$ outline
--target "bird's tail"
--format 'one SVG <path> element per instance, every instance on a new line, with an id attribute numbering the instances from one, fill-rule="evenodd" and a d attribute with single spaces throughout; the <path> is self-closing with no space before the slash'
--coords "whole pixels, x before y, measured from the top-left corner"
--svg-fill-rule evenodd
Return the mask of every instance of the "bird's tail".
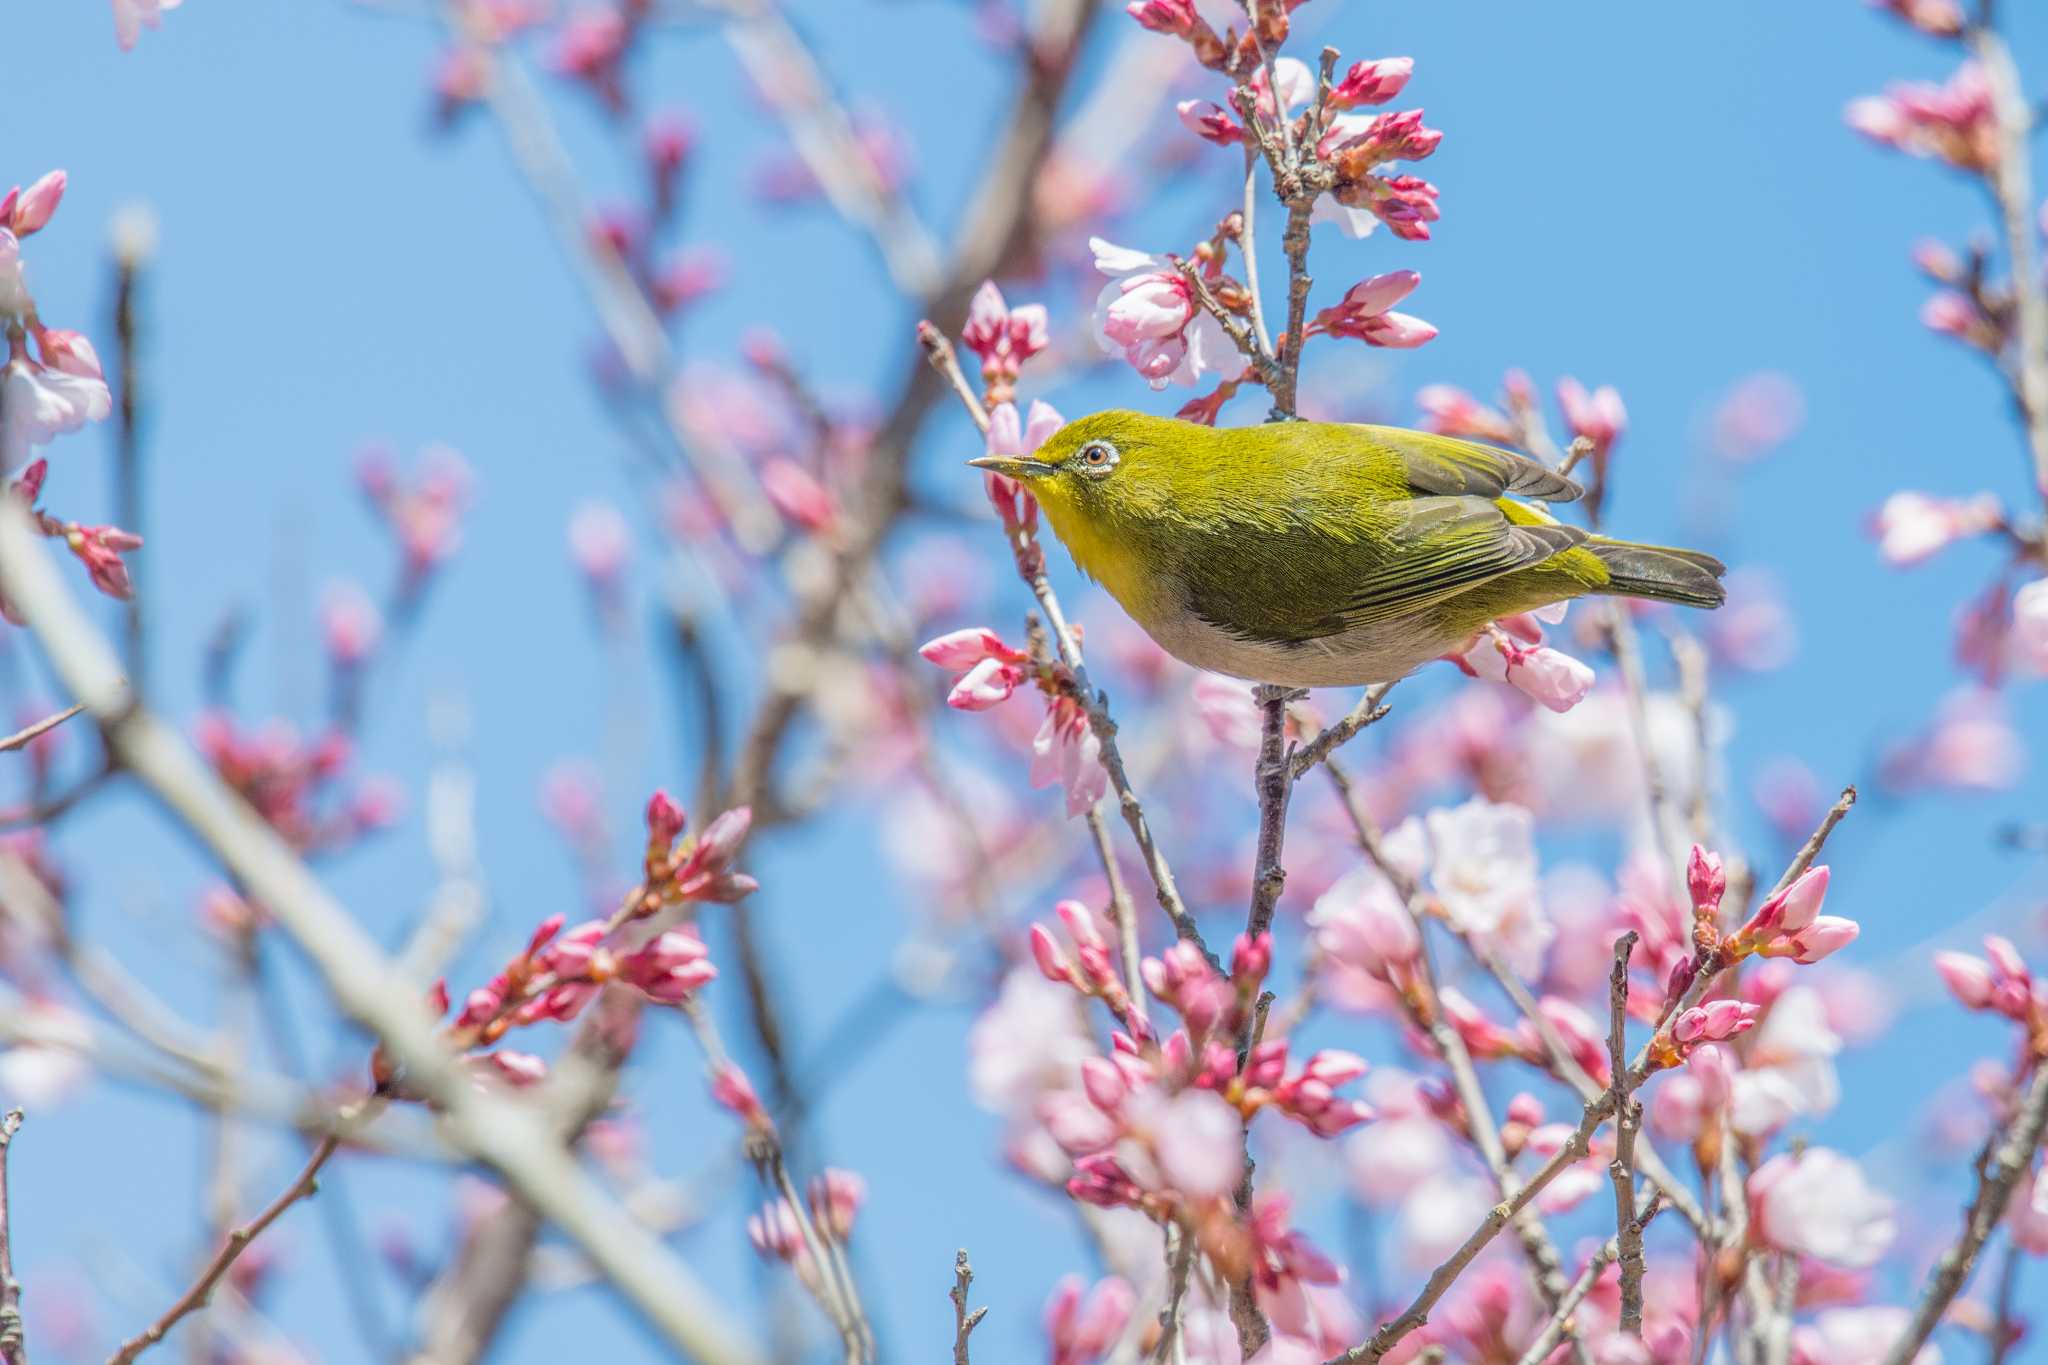
<path id="1" fill-rule="evenodd" d="M 1596 555 L 1608 570 L 1609 582 L 1601 594 L 1662 601 L 1703 608 L 1717 608 L 1725 602 L 1726 592 L 1720 580 L 1727 567 L 1714 556 L 1689 550 L 1632 543 L 1595 536 L 1587 540 L 1582 547 Z"/>

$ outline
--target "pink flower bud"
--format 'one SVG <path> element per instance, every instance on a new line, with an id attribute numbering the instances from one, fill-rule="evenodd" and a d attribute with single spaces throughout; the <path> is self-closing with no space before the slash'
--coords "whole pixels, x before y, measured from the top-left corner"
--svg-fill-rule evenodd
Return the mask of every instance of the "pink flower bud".
<path id="1" fill-rule="evenodd" d="M 1254 987 L 1265 978 L 1271 967 L 1272 957 L 1271 932 L 1262 932 L 1255 937 L 1240 934 L 1234 947 L 1231 973 L 1233 980 L 1240 988 Z"/>
<path id="2" fill-rule="evenodd" d="M 838 515 L 836 500 L 815 475 L 789 459 L 777 457 L 763 463 L 759 475 L 762 491 L 784 518 L 797 527 L 814 533 L 828 530 L 836 523 Z"/>
<path id="3" fill-rule="evenodd" d="M 1802 964 L 1810 964 L 1819 961 L 1853 941 L 1860 934 L 1860 925 L 1855 921 L 1844 917 L 1823 915 L 1816 918 L 1807 926 L 1790 937 L 1789 941 L 1793 949 L 1793 960 Z"/>
<path id="4" fill-rule="evenodd" d="M 1080 1064 L 1083 1087 L 1091 1101 L 1105 1113 L 1115 1114 L 1130 1090 L 1122 1072 L 1112 1063 L 1102 1058 L 1087 1058 Z"/>
<path id="5" fill-rule="evenodd" d="M 1178 103 L 1177 109 L 1181 122 L 1191 131 L 1204 140 L 1220 146 L 1236 145 L 1244 141 L 1244 131 L 1241 125 L 1230 113 L 1211 101 L 1189 100 Z"/>
<path id="6" fill-rule="evenodd" d="M 1934 954 L 1934 965 L 1946 986 L 1965 1007 L 1972 1009 L 1983 1009 L 1992 1002 L 1995 982 L 1991 965 L 1980 958 L 1959 952 L 1944 951 Z"/>
<path id="7" fill-rule="evenodd" d="M 1984 938 L 1984 948 L 1992 966 L 2001 977 L 2024 981 L 2031 979 L 2029 969 L 2016 947 L 2010 940 L 2001 936 L 1991 935 Z"/>
<path id="8" fill-rule="evenodd" d="M 1505 1111 L 1507 1120 L 1533 1128 L 1544 1123 L 1545 1110 L 1541 1101 L 1531 1093 L 1523 1091 L 1512 1097 Z"/>
<path id="9" fill-rule="evenodd" d="M 751 830 L 751 807 L 741 806 L 722 813 L 705 828 L 692 855 L 692 862 L 704 871 L 722 871 L 732 862 Z"/>
<path id="10" fill-rule="evenodd" d="M 67 185 L 67 176 L 64 170 L 53 170 L 16 195 L 6 224 L 17 236 L 25 237 L 39 230 L 49 222 L 61 201 Z"/>
<path id="11" fill-rule="evenodd" d="M 532 957 L 539 953 L 562 929 L 566 921 L 563 914 L 557 913 L 542 920 L 531 935 L 525 951 L 525 956 Z"/>
<path id="12" fill-rule="evenodd" d="M 1688 890 L 1695 909 L 1710 916 L 1717 911 L 1726 892 L 1727 876 L 1720 856 L 1695 844 L 1692 849 L 1687 868 Z"/>
<path id="13" fill-rule="evenodd" d="M 1285 1038 L 1266 1040 L 1253 1048 L 1247 1057 L 1243 1074 L 1247 1085 L 1260 1088 L 1272 1088 L 1280 1083 L 1284 1075 L 1287 1060 L 1288 1044 Z"/>
<path id="14" fill-rule="evenodd" d="M 1007 645 L 995 631 L 985 627 L 970 627 L 950 632 L 926 642 L 918 651 L 921 657 L 938 666 L 953 671 L 963 671 L 989 659 L 1005 662 L 1021 662 L 1024 656 Z"/>
<path id="15" fill-rule="evenodd" d="M 1508 683 L 1552 712 L 1563 713 L 1572 709 L 1590 693 L 1595 679 L 1593 670 L 1578 659 L 1545 645 L 1530 649 L 1517 647 L 1507 654 L 1505 676 Z"/>
<path id="16" fill-rule="evenodd" d="M 88 338 L 76 331 L 48 328 L 37 333 L 37 346 L 45 364 L 62 372 L 93 380 L 102 380 L 104 376 L 94 347 Z"/>
<path id="17" fill-rule="evenodd" d="M 1335 108 L 1348 109 L 1363 105 L 1375 105 L 1385 103 L 1398 95 L 1406 85 L 1412 73 L 1413 59 L 1407 56 L 1356 62 L 1331 90 L 1329 103 Z"/>
<path id="18" fill-rule="evenodd" d="M 664 790 L 657 790 L 649 799 L 645 816 L 650 844 L 667 849 L 682 832 L 687 822 L 687 817 Z"/>
<path id="19" fill-rule="evenodd" d="M 757 1093 L 745 1073 L 735 1064 L 728 1062 L 715 1069 L 712 1079 L 711 1090 L 712 1096 L 717 1103 L 737 1115 L 752 1128 L 772 1131 L 773 1125 L 762 1106 Z"/>
<path id="20" fill-rule="evenodd" d="M 1077 973 L 1062 951 L 1053 935 L 1043 924 L 1032 923 L 1029 933 L 1030 946 L 1038 969 L 1047 979 L 1058 984 L 1070 984 L 1076 979 Z"/>
<path id="21" fill-rule="evenodd" d="M 679 930 L 670 930 L 660 934 L 619 962 L 619 977 L 657 1002 L 677 1003 L 717 976 L 716 968 L 708 960 L 706 946 L 693 935 Z"/>
<path id="22" fill-rule="evenodd" d="M 1684 1011 L 1672 1022 L 1673 1037 L 1683 1045 L 1705 1040 L 1718 1041 L 1731 1038 L 1755 1026 L 1759 1012 L 1756 1006 L 1742 1001 L 1723 999 Z"/>
<path id="23" fill-rule="evenodd" d="M 814 1219 L 830 1236 L 843 1243 L 848 1241 L 855 1218 L 866 1197 L 867 1188 L 862 1177 L 853 1172 L 835 1168 L 828 1168 L 812 1180 L 809 1187 L 809 1201 Z"/>

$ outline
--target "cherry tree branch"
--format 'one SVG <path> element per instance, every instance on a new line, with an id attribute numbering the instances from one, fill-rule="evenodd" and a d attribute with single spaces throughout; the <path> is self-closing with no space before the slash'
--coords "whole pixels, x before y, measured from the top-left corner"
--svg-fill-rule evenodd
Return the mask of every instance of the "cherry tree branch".
<path id="1" fill-rule="evenodd" d="M 2026 433 L 2037 489 L 2048 500 L 2048 296 L 2043 296 L 2037 251 L 2034 196 L 2031 184 L 2031 137 L 2036 117 L 2026 98 L 2010 49 L 2002 36 L 1988 22 L 1972 27 L 1967 38 L 1987 86 L 1998 142 L 1998 154 L 1987 176 L 2000 210 L 2010 268 L 2016 336 L 2005 366 Z"/>
<path id="2" fill-rule="evenodd" d="M 2004 1130 L 1987 1145 L 1988 1158 L 1980 1167 L 1975 1193 L 1965 1212 L 1961 1233 L 1936 1262 L 1926 1290 L 1907 1327 L 1886 1353 L 1883 1365 L 1906 1365 L 1918 1354 L 1968 1280 L 1984 1245 L 2002 1218 L 2020 1176 L 2029 1169 L 2048 1129 L 2048 1065 L 2038 1061 L 2020 1107 Z"/>
<path id="3" fill-rule="evenodd" d="M 1626 1035 L 1630 959 L 1639 935 L 1631 929 L 1616 942 L 1610 980 L 1610 1026 L 1611 1098 L 1616 1116 L 1615 1152 L 1609 1168 L 1615 1196 L 1618 1257 L 1621 1267 L 1619 1324 L 1621 1332 L 1642 1337 L 1644 1256 L 1640 1229 L 1636 1225 L 1636 1140 L 1642 1117 L 1641 1105 L 1632 1095 L 1626 1058 Z"/>
<path id="4" fill-rule="evenodd" d="M 971 1334 L 989 1311 L 986 1305 L 970 1310 L 967 1305 L 969 1290 L 974 1277 L 967 1251 L 963 1248 L 956 1252 L 954 1285 L 949 1295 L 954 1307 L 956 1325 L 953 1352 L 953 1365 L 970 1365 L 969 1340 Z"/>
<path id="5" fill-rule="evenodd" d="M 246 1249 L 293 1205 L 316 1192 L 318 1173 L 339 1148 L 339 1140 L 331 1135 L 318 1143 L 295 1179 L 250 1221 L 232 1229 L 221 1246 L 186 1292 L 143 1330 L 123 1343 L 109 1359 L 109 1365 L 128 1365 L 149 1348 L 160 1342 L 181 1319 L 207 1305 L 216 1286 Z"/>
<path id="6" fill-rule="evenodd" d="M 305 952 L 342 1010 L 375 1034 L 405 1071 L 408 1085 L 446 1114 L 448 1134 L 579 1245 L 664 1340 L 711 1363 L 757 1362 L 762 1358 L 685 1266 L 639 1225 L 566 1154 L 525 1107 L 479 1089 L 438 1038 L 425 1008 L 346 910 L 333 899 L 271 828 L 209 770 L 174 732 L 142 706 L 122 681 L 119 665 L 105 641 L 78 609 L 18 506 L 0 499 L 0 586 L 29 624 L 59 678 L 98 720 L 111 750 L 275 917 L 279 926 Z"/>
<path id="7" fill-rule="evenodd" d="M 11 1143 L 24 1121 L 23 1111 L 15 1107 L 0 1117 L 0 1361 L 8 1365 L 28 1365 L 24 1323 L 20 1307 L 21 1287 L 14 1270 L 12 1225 L 8 1181 L 8 1166 Z"/>
<path id="8" fill-rule="evenodd" d="M 83 712 L 83 704 L 74 704 L 68 708 L 39 720 L 11 735 L 0 739 L 0 752 L 17 750 L 25 747 L 39 737 Z"/>

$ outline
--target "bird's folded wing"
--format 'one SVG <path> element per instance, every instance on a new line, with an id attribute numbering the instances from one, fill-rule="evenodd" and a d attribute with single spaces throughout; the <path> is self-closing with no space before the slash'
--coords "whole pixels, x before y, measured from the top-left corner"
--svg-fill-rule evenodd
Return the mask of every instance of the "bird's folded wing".
<path id="1" fill-rule="evenodd" d="M 1342 616 L 1347 626 L 1371 625 L 1432 606 L 1488 580 L 1543 562 L 1585 541 L 1585 531 L 1556 523 L 1512 524 L 1498 504 L 1481 497 L 1435 496 L 1413 499 L 1402 505 L 1404 523 L 1394 531 L 1392 551 L 1343 603 Z"/>
<path id="2" fill-rule="evenodd" d="M 1546 501 L 1573 501 L 1583 494 L 1576 482 L 1525 456 L 1495 447 L 1450 437 L 1395 428 L 1362 425 L 1356 429 L 1367 439 L 1400 457 L 1410 487 L 1423 494 L 1476 496 L 1490 499 L 1512 494 Z"/>

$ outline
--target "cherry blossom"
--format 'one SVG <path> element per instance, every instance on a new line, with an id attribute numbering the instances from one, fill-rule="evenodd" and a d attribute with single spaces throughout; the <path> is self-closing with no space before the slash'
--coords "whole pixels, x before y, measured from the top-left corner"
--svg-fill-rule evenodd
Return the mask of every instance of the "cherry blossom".
<path id="1" fill-rule="evenodd" d="M 1097 270 L 1111 278 L 1096 299 L 1094 321 L 1097 338 L 1107 352 L 1118 353 L 1156 390 L 1171 382 L 1190 386 L 1207 373 L 1230 379 L 1244 373 L 1245 361 L 1219 323 L 1196 303 L 1191 286 L 1172 259 L 1117 246 L 1098 237 L 1089 239 Z"/>
<path id="2" fill-rule="evenodd" d="M 1892 494 L 1877 512 L 1873 524 L 1881 555 L 1888 564 L 1903 567 L 1921 563 L 1956 541 L 1992 530 L 2004 522 L 2004 513 L 1995 496 L 1983 493 L 1967 499 L 1946 499 L 1909 490 Z"/>
<path id="3" fill-rule="evenodd" d="M 2012 618 L 2011 645 L 2017 665 L 2037 676 L 2048 676 L 2048 578 L 2039 578 L 2025 584 L 2013 596 L 2011 607 Z"/>
<path id="4" fill-rule="evenodd" d="M 1845 118 L 1851 128 L 1876 142 L 1916 156 L 1938 158 L 1960 169 L 1982 171 L 1994 166 L 1998 157 L 1997 134 L 1988 82 L 1976 61 L 1967 61 L 1942 85 L 1918 82 L 1893 85 L 1884 96 L 1858 98 L 1846 107 Z"/>
<path id="5" fill-rule="evenodd" d="M 1401 270 L 1371 277 L 1352 286 L 1340 303 L 1320 311 L 1310 323 L 1310 330 L 1362 340 L 1369 345 L 1405 349 L 1422 345 L 1437 336 L 1437 328 L 1423 320 L 1392 310 L 1392 305 L 1404 299 L 1419 283 L 1420 275 L 1410 270 Z"/>
<path id="6" fill-rule="evenodd" d="M 1136 1307 L 1137 1293 L 1124 1279 L 1110 1275 L 1085 1291 L 1081 1277 L 1072 1274 L 1059 1281 L 1043 1312 L 1043 1330 L 1051 1348 L 1051 1365 L 1090 1365 L 1104 1358 L 1116 1344 Z"/>
<path id="7" fill-rule="evenodd" d="M 132 50 L 144 27 L 154 29 L 160 27 L 162 13 L 177 7 L 183 0 L 113 0 L 113 12 L 118 44 L 123 51 Z"/>
<path id="8" fill-rule="evenodd" d="M 1758 1167 L 1746 1183 L 1755 1236 L 1777 1250 L 1812 1256 L 1819 1261 L 1854 1269 L 1873 1266 L 1891 1246 L 1896 1233 L 1893 1201 L 1870 1186 L 1854 1160 L 1825 1147 L 1811 1147 L 1797 1154 L 1779 1153 Z"/>
<path id="9" fill-rule="evenodd" d="M 1533 972 L 1554 932 L 1540 905 L 1533 835 L 1534 818 L 1526 808 L 1476 799 L 1454 808 L 1429 811 L 1426 824 L 1431 855 L 1430 878 L 1441 899 L 1448 922 L 1458 931 L 1470 933 L 1495 944 L 1520 971 Z"/>

